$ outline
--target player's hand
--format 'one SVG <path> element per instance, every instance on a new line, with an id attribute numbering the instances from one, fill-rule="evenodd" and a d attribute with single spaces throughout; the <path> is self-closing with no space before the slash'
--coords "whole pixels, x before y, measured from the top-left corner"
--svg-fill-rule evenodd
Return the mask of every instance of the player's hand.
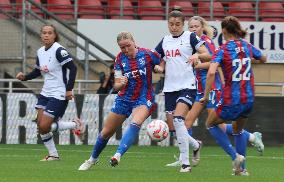
<path id="1" fill-rule="evenodd" d="M 193 66 L 197 63 L 198 63 L 199 59 L 198 54 L 193 54 L 193 55 L 189 57 L 188 62 L 189 64 Z"/>
<path id="2" fill-rule="evenodd" d="M 25 79 L 25 75 L 21 72 L 19 72 L 16 76 L 17 79 L 21 81 L 23 81 Z"/>
<path id="3" fill-rule="evenodd" d="M 66 99 L 67 100 L 73 100 L 71 99 L 75 98 L 72 91 L 66 91 L 66 97 L 65 95 Z"/>
<path id="4" fill-rule="evenodd" d="M 164 70 L 161 66 L 157 65 L 155 65 L 154 70 L 156 73 L 163 73 L 164 71 Z"/>
<path id="5" fill-rule="evenodd" d="M 202 97 L 199 101 L 202 105 L 206 105 L 208 103 L 209 99 L 210 98 L 204 97 Z"/>
<path id="6" fill-rule="evenodd" d="M 120 77 L 120 83 L 124 86 L 127 84 L 128 80 L 129 79 L 125 76 L 121 76 L 123 77 Z"/>

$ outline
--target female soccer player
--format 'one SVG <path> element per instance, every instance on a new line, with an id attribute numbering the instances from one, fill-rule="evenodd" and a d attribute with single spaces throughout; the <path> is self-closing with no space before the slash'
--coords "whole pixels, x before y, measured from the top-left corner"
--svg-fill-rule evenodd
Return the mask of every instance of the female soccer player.
<path id="1" fill-rule="evenodd" d="M 214 54 L 207 74 L 205 91 L 204 92 L 204 97 L 200 99 L 201 104 L 209 101 L 209 97 L 211 86 L 214 82 L 217 69 L 219 65 L 220 65 L 224 74 L 225 84 L 220 99 L 215 107 L 215 111 L 209 113 L 206 123 L 206 125 L 210 132 L 214 137 L 219 145 L 228 153 L 233 161 L 233 166 L 235 175 L 241 175 L 242 169 L 241 167 L 245 160 L 247 139 L 244 134 L 243 129 L 248 116 L 252 109 L 254 100 L 254 78 L 251 66 L 252 59 L 260 60 L 262 62 L 266 62 L 266 56 L 262 55 L 262 53 L 252 45 L 243 39 L 247 33 L 241 26 L 237 18 L 232 16 L 228 16 L 221 22 L 222 32 L 226 41 Z M 233 121 L 232 126 L 235 140 L 236 152 L 233 148 L 227 136 L 218 126 L 218 124 L 228 121 Z"/>
<path id="2" fill-rule="evenodd" d="M 139 133 L 140 128 L 142 124 L 149 116 L 154 103 L 154 94 L 152 86 L 152 70 L 154 66 L 160 64 L 160 58 L 159 54 L 148 49 L 136 47 L 133 36 L 128 32 L 120 32 L 117 37 L 117 43 L 121 50 L 116 59 L 114 67 L 115 69 L 115 80 L 114 89 L 119 90 L 119 92 L 116 98 L 110 113 L 107 117 L 103 128 L 96 141 L 90 158 L 81 165 L 78 170 L 88 170 L 97 162 L 100 154 L 105 147 L 110 137 L 114 134 L 116 130 L 126 119 L 132 112 L 132 120 L 128 128 L 124 133 L 116 152 L 110 161 L 111 166 L 117 166 L 122 156 L 129 148 L 133 144 Z"/>
<path id="3" fill-rule="evenodd" d="M 35 68 L 29 74 L 25 75 L 21 72 L 17 74 L 16 78 L 22 81 L 30 80 L 38 77 L 42 75 L 44 79 L 44 84 L 35 107 L 37 110 L 37 122 L 41 138 L 49 154 L 43 159 L 40 161 L 50 161 L 59 160 L 59 156 L 53 140 L 53 131 L 72 129 L 74 133 L 78 135 L 82 140 L 83 124 L 79 119 L 76 119 L 72 122 L 57 122 L 64 114 L 67 107 L 68 101 L 74 98 L 72 91 L 76 77 L 77 69 L 73 62 L 73 61 L 66 49 L 58 43 L 59 37 L 55 27 L 52 25 L 44 25 L 41 29 L 41 40 L 44 46 L 38 49 Z"/>
<path id="4" fill-rule="evenodd" d="M 198 101 L 203 97 L 206 80 L 207 71 L 211 62 L 197 62 L 195 66 L 195 72 L 197 83 L 197 93 L 195 101 L 192 108 L 187 115 L 185 121 L 187 129 L 191 128 L 193 124 L 205 106 Z M 190 32 L 195 32 L 197 36 L 201 37 L 201 40 L 205 42 L 205 45 L 211 55 L 213 54 L 216 48 L 213 41 L 211 40 L 213 36 L 213 31 L 212 27 L 210 27 L 205 19 L 199 16 L 194 16 L 189 19 L 188 23 L 188 27 Z M 222 70 L 218 70 L 218 72 L 216 72 L 214 84 L 213 84 L 209 95 L 210 103 L 209 101 L 205 107 L 209 113 L 214 110 L 214 105 L 218 104 L 216 103 L 217 96 L 220 96 L 222 87 L 222 83 L 223 77 Z M 259 152 L 263 153 L 264 147 L 261 137 L 261 133 L 258 132 L 250 133 L 244 130 L 247 140 L 251 142 L 255 146 Z M 219 125 L 222 129 L 225 132 L 229 135 L 232 135 L 232 124 L 226 124 L 224 123 Z M 194 157 L 193 155 L 192 161 L 192 165 L 194 166 L 198 165 L 200 157 Z M 181 161 L 177 159 L 177 161 L 167 165 L 173 167 L 181 165 Z"/>
<path id="5" fill-rule="evenodd" d="M 191 108 L 196 96 L 196 86 L 195 77 L 193 70 L 192 63 L 196 62 L 200 59 L 208 62 L 211 58 L 203 42 L 193 33 L 183 30 L 184 26 L 184 21 L 185 19 L 182 12 L 175 10 L 169 13 L 168 27 L 170 35 L 165 36 L 155 49 L 165 61 L 165 65 L 161 64 L 162 68 L 165 68 L 165 78 L 163 91 L 165 95 L 165 107 L 168 125 L 171 132 L 173 133 L 175 127 L 175 129 L 181 157 L 182 164 L 180 172 L 190 172 L 191 170 L 189 159 L 189 145 L 193 146 L 195 157 L 199 156 L 199 151 L 201 144 L 189 135 L 184 123 L 184 119 L 186 115 Z"/>

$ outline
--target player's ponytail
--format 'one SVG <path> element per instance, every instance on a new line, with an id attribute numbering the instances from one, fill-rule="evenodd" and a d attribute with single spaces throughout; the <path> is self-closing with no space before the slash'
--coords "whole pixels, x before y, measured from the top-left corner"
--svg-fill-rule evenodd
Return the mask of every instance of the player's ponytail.
<path id="1" fill-rule="evenodd" d="M 226 29 L 228 33 L 233 35 L 237 37 L 238 38 L 243 38 L 247 35 L 247 31 L 243 29 L 242 28 L 237 18 L 233 16 L 228 16 L 224 18 L 221 24 L 222 29 Z"/>

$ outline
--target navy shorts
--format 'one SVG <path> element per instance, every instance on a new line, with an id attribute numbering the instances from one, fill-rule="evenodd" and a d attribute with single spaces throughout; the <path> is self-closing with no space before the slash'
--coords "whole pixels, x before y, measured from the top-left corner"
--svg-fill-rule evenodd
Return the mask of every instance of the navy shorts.
<path id="1" fill-rule="evenodd" d="M 240 118 L 247 118 L 251 112 L 253 107 L 253 102 L 248 102 L 250 103 L 243 104 L 229 105 L 225 105 L 219 104 L 215 107 L 215 111 L 219 117 L 220 118 L 226 121 L 234 121 Z M 222 101 L 221 99 L 219 103 L 223 102 Z"/>
<path id="2" fill-rule="evenodd" d="M 135 100 L 137 101 L 129 101 L 122 99 L 118 96 L 116 96 L 114 103 L 111 110 L 114 113 L 122 115 L 126 115 L 128 118 L 131 114 L 133 109 L 139 106 L 144 105 L 149 109 L 149 115 L 152 112 L 154 107 L 155 107 L 154 98 L 151 100 L 147 100 L 146 98 Z"/>
<path id="3" fill-rule="evenodd" d="M 173 113 L 173 112 L 175 109 L 178 102 L 184 103 L 184 104 L 188 105 L 189 108 L 191 108 L 195 100 L 196 94 L 196 90 L 194 89 L 183 89 L 183 90 L 172 92 L 165 92 L 165 111 L 168 113 Z"/>
<path id="4" fill-rule="evenodd" d="M 38 109 L 44 109 L 44 114 L 51 117 L 55 119 L 61 119 L 64 114 L 68 104 L 68 100 L 61 100 L 51 97 L 46 97 L 42 95 L 39 95 L 37 104 L 36 104 L 35 108 Z"/>

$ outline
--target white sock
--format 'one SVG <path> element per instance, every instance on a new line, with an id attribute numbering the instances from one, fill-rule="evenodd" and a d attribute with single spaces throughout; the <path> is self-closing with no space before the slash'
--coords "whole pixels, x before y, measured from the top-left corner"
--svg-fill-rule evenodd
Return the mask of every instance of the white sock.
<path id="1" fill-rule="evenodd" d="M 174 121 L 174 125 L 176 132 L 177 139 L 180 152 L 180 157 L 182 164 L 189 165 L 190 165 L 189 158 L 189 147 L 188 136 L 188 132 L 184 123 L 184 119 L 181 117 L 176 118 L 175 116 Z"/>
<path id="2" fill-rule="evenodd" d="M 76 128 L 76 123 L 74 122 L 55 122 L 53 123 L 52 123 L 51 127 L 51 131 L 59 131 L 72 129 Z"/>
<path id="3" fill-rule="evenodd" d="M 57 150 L 55 146 L 55 144 L 53 138 L 53 134 L 50 132 L 42 135 L 40 135 L 43 142 L 48 151 L 50 156 L 60 157 L 59 156 Z"/>
<path id="4" fill-rule="evenodd" d="M 198 140 L 196 140 L 188 134 L 188 140 L 189 144 L 193 149 L 194 151 L 198 149 L 199 147 L 199 143 L 196 141 Z"/>
<path id="5" fill-rule="evenodd" d="M 254 135 L 250 133 L 249 134 L 249 139 L 248 139 L 250 143 L 254 142 L 255 140 L 255 135 Z"/>

